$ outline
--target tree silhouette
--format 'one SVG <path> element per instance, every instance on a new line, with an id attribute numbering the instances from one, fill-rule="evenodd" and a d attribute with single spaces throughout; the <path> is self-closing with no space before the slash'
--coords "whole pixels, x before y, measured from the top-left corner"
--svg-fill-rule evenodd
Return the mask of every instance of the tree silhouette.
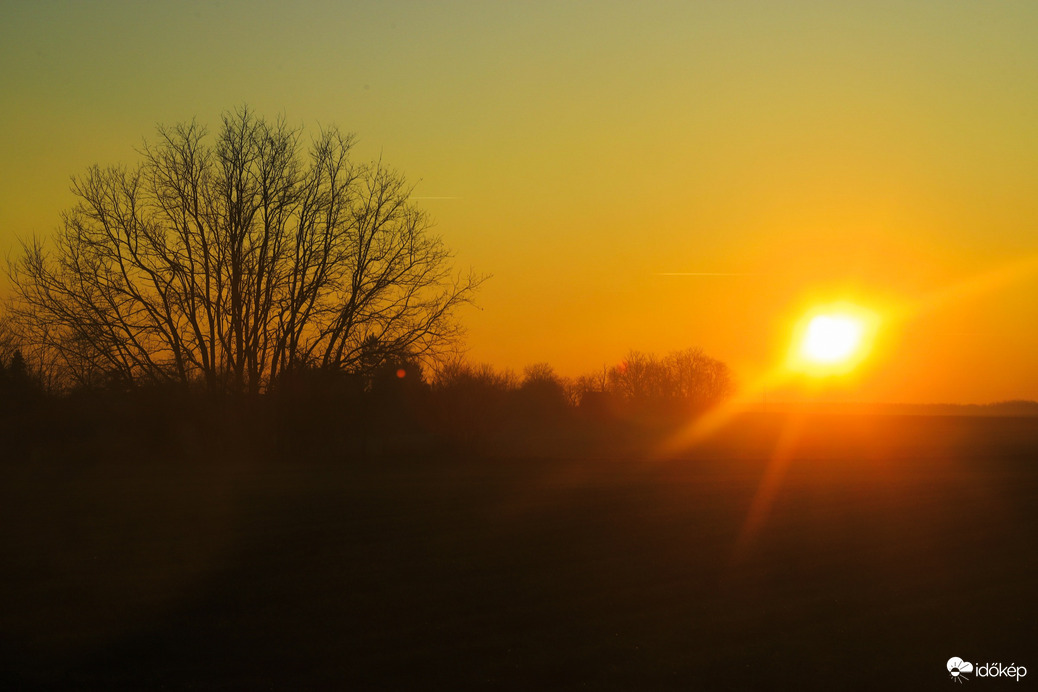
<path id="1" fill-rule="evenodd" d="M 536 363 L 525 368 L 522 380 L 516 392 L 519 397 L 519 408 L 524 414 L 545 417 L 557 416 L 569 406 L 569 402 L 567 394 L 567 383 L 557 375 L 553 368 L 547 363 Z"/>
<path id="2" fill-rule="evenodd" d="M 14 415 L 24 415 L 32 412 L 32 405 L 37 401 L 40 390 L 38 384 L 34 379 L 21 352 L 16 349 L 6 360 L 0 356 L 0 419 L 7 419 Z"/>
<path id="3" fill-rule="evenodd" d="M 8 311 L 19 343 L 36 365 L 66 384 L 104 381 L 202 383 L 209 391 L 260 392 L 284 374 L 306 368 L 358 371 L 370 361 L 372 344 L 377 344 L 380 362 L 393 357 L 429 359 L 448 350 L 461 334 L 455 311 L 470 300 L 485 276 L 455 274 L 449 249 L 430 230 L 429 218 L 410 202 L 410 189 L 403 177 L 380 164 L 356 165 L 349 159 L 353 138 L 332 127 L 318 131 L 305 149 L 302 131 L 280 120 L 268 121 L 244 107 L 224 115 L 214 139 L 196 121 L 158 129 L 157 140 L 144 143 L 137 167 L 93 167 L 71 184 L 78 203 L 65 215 L 52 247 L 37 239 L 24 243 L 22 255 L 9 267 L 15 294 Z"/>
<path id="4" fill-rule="evenodd" d="M 692 348 L 673 352 L 662 357 L 631 350 L 622 362 L 599 373 L 579 377 L 575 384 L 575 396 L 582 407 L 602 412 L 617 409 L 634 410 L 669 409 L 677 413 L 703 410 L 722 402 L 735 391 L 735 383 L 731 371 L 725 363 L 705 355 L 700 349 Z"/>

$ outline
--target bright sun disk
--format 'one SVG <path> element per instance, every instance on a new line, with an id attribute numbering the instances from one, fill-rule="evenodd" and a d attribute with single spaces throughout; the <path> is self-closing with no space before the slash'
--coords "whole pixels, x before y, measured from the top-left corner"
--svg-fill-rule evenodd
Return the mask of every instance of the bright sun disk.
<path id="1" fill-rule="evenodd" d="M 808 325 L 802 344 L 802 354 L 807 360 L 823 364 L 830 364 L 842 362 L 855 355 L 861 344 L 864 331 L 864 327 L 860 321 L 848 316 L 830 315 L 820 315 L 813 318 Z"/>

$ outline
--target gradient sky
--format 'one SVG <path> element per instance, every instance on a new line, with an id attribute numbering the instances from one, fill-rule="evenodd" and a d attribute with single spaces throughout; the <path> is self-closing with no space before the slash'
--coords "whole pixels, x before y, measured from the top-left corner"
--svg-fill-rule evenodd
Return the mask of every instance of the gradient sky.
<path id="1" fill-rule="evenodd" d="M 71 201 L 67 180 L 93 163 L 132 162 L 135 146 L 159 124 L 197 118 L 214 125 L 222 111 L 243 103 L 298 124 L 334 123 L 358 134 L 360 158 L 381 157 L 408 176 L 461 265 L 493 274 L 475 309 L 465 313 L 470 359 L 516 369 L 543 360 L 570 376 L 617 362 L 629 348 L 660 352 L 697 345 L 731 365 L 747 389 L 782 360 L 794 321 L 815 303 L 846 299 L 902 317 L 883 325 L 874 357 L 850 379 L 828 385 L 817 395 L 858 401 L 967 403 L 1038 397 L 1038 274 L 1026 262 L 1038 255 L 1038 9 L 1033 2 L 941 2 L 512 2 L 252 2 L 0 2 L 0 251 L 14 252 L 19 237 L 50 233 Z M 798 399 L 806 391 L 791 384 L 774 396 Z"/>

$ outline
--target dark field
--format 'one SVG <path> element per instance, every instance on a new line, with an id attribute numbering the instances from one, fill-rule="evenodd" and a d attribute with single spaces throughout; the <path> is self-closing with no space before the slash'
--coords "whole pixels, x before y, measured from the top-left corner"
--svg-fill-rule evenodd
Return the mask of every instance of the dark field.
<path id="1" fill-rule="evenodd" d="M 783 435 L 796 422 L 781 416 L 745 416 L 699 448 L 666 460 L 618 446 L 606 452 L 484 456 L 445 453 L 351 458 L 342 450 L 271 454 L 247 440 L 207 451 L 176 444 L 145 453 L 128 447 L 54 441 L 23 452 L 0 467 L 0 686 L 15 689 L 328 689 L 500 688 L 677 689 L 948 689 L 947 659 L 1027 665 L 1030 674 L 1021 683 L 971 678 L 969 685 L 1031 687 L 1038 670 L 1038 418 L 815 416 L 799 422 L 799 435 Z"/>

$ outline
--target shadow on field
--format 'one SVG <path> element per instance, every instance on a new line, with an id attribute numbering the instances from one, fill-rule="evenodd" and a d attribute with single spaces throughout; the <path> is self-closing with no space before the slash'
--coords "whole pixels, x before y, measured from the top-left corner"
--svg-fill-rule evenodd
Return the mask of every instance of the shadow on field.
<path id="1" fill-rule="evenodd" d="M 606 689 L 897 688 L 944 684 L 949 657 L 1034 666 L 1038 575 L 1038 420 L 998 418 L 818 417 L 806 420 L 782 470 L 776 474 L 771 454 L 789 421 L 776 416 L 740 418 L 705 446 L 663 461 L 633 453 L 530 458 L 481 457 L 443 452 L 345 460 L 319 451 L 284 458 L 238 447 L 198 460 L 180 448 L 142 461 L 129 452 L 93 451 L 77 464 L 40 458 L 3 469 L 2 682 L 17 688 L 135 689 L 594 688 Z M 761 511 L 762 479 L 779 478 Z M 756 506 L 761 520 L 748 529 L 747 518 Z"/>

